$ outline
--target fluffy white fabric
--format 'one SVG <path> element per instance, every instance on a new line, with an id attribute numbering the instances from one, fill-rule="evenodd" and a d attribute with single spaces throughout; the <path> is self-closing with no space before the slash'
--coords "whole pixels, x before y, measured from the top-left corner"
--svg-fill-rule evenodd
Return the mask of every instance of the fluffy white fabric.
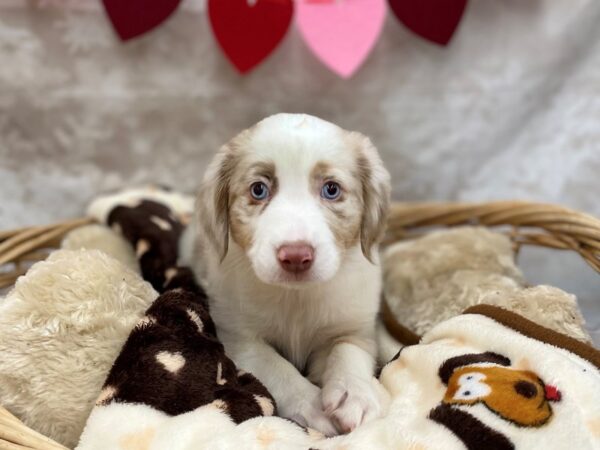
<path id="1" fill-rule="evenodd" d="M 66 235 L 61 244 L 61 248 L 69 250 L 92 249 L 99 250 L 119 261 L 126 266 L 137 273 L 140 273 L 139 263 L 132 247 L 120 234 L 114 232 L 105 226 L 97 224 L 93 224 L 74 229 Z"/>
<path id="2" fill-rule="evenodd" d="M 55 251 L 46 261 L 35 264 L 26 275 L 18 280 L 13 290 L 0 303 L 0 403 L 34 429 L 68 446 L 75 446 L 109 369 L 134 325 L 157 295 L 150 285 L 135 273 L 114 259 L 97 250 Z"/>
<path id="3" fill-rule="evenodd" d="M 513 311 L 541 325 L 583 341 L 591 342 L 575 296 L 555 287 L 542 285 L 528 288 L 520 270 L 515 263 L 511 241 L 505 236 L 480 227 L 462 227 L 456 229 L 434 232 L 420 239 L 395 244 L 385 249 L 383 258 L 384 276 L 384 292 L 391 309 L 404 325 L 419 334 L 424 334 L 436 324 L 455 316 L 471 306 L 483 303 L 500 306 Z"/>
<path id="4" fill-rule="evenodd" d="M 387 449 L 410 450 L 421 448 L 440 450 L 465 449 L 464 445 L 450 429 L 430 419 L 430 411 L 445 402 L 453 403 L 455 408 L 474 417 L 484 425 L 506 437 L 517 448 L 576 449 L 592 449 L 600 447 L 600 373 L 594 365 L 571 352 L 528 337 L 484 316 L 469 314 L 453 318 L 438 325 L 427 334 L 421 344 L 408 347 L 382 370 L 381 383 L 391 396 L 391 404 L 387 416 L 360 426 L 350 434 L 327 439 L 314 433 L 304 433 L 289 421 L 275 417 L 253 419 L 236 426 L 215 402 L 185 414 L 171 418 L 142 404 L 115 403 L 94 408 L 77 449 L 131 448 L 189 450 L 198 448 L 239 449 L 304 449 L 308 448 L 360 450 L 365 449 Z M 497 366 L 503 377 L 477 380 L 487 389 L 477 393 L 481 400 L 472 404 L 459 404 L 449 387 L 443 384 L 438 374 L 440 367 L 452 357 L 494 351 L 510 360 L 508 367 Z M 511 400 L 520 401 L 512 386 L 505 387 L 503 381 L 515 376 L 522 377 L 532 373 L 561 392 L 562 398 L 552 402 L 549 421 L 540 425 L 518 426 L 498 415 Z M 505 401 L 487 408 L 483 403 L 492 401 L 491 397 L 502 397 Z M 475 372 L 484 365 L 489 369 L 490 364 L 466 364 Z M 477 440 L 478 429 L 470 429 L 463 432 Z M 492 448 L 479 441 L 479 448 Z"/>

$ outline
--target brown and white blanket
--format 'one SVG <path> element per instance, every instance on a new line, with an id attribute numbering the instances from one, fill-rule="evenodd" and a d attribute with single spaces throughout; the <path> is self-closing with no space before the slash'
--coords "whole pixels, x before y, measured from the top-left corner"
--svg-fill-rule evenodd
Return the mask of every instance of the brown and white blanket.
<path id="1" fill-rule="evenodd" d="M 210 316 L 206 295 L 188 268 L 177 266 L 177 243 L 185 221 L 176 207 L 156 197 L 116 196 L 102 199 L 91 209 L 94 215 L 122 234 L 135 248 L 143 275 L 161 294 L 131 333 L 109 374 L 77 448 L 82 450 L 101 449 L 145 450 L 164 449 L 449 449 L 600 449 L 600 352 L 576 340 L 547 329 L 503 309 L 486 305 L 477 306 L 432 328 L 416 345 L 405 347 L 380 371 L 379 382 L 391 398 L 387 416 L 362 426 L 348 435 L 328 438 L 278 416 L 275 402 L 263 385 L 249 373 L 240 372 L 225 354 Z"/>

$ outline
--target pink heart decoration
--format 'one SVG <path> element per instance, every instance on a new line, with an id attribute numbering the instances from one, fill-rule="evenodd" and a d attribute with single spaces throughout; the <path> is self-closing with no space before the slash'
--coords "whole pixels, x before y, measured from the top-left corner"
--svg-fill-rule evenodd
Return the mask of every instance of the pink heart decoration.
<path id="1" fill-rule="evenodd" d="M 455 32 L 462 17 L 467 4 L 467 0 L 389 0 L 390 7 L 398 19 L 407 27 L 420 36 L 426 39 L 443 46 L 447 45 Z"/>
<path id="2" fill-rule="evenodd" d="M 349 78 L 363 63 L 375 44 L 382 30 L 386 12 L 386 5 L 385 0 L 298 0 L 297 7 L 297 22 L 303 39 L 314 54 L 330 69 L 344 78 Z"/>
<path id="3" fill-rule="evenodd" d="M 181 0 L 102 0 L 108 16 L 116 32 L 123 41 L 131 39 L 147 32 L 158 26 L 168 18 L 175 10 L 178 6 Z"/>

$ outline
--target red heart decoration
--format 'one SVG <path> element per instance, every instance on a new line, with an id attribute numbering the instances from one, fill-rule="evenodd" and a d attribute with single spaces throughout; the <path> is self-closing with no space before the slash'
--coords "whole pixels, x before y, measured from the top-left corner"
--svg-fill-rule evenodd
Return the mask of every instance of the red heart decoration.
<path id="1" fill-rule="evenodd" d="M 293 0 L 208 0 L 208 11 L 211 25 L 214 33 L 223 51 L 236 68 L 243 74 L 249 71 L 262 61 L 274 50 L 285 35 L 290 25 L 293 14 Z"/>
<path id="2" fill-rule="evenodd" d="M 147 32 L 158 26 L 170 16 L 180 4 L 181 0 L 102 0 L 106 11 L 116 32 L 123 41 L 131 39 Z"/>
<path id="3" fill-rule="evenodd" d="M 454 33 L 461 19 L 467 4 L 467 0 L 389 0 L 390 7 L 398 19 L 407 27 L 420 36 L 441 45 L 447 45 Z"/>

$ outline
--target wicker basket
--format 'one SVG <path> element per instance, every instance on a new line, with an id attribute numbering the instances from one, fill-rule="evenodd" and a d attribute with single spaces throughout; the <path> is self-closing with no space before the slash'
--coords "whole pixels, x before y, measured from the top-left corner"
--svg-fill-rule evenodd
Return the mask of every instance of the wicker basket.
<path id="1" fill-rule="evenodd" d="M 513 241 L 515 253 L 525 244 L 577 252 L 594 269 L 600 273 L 600 219 L 559 206 L 519 201 L 503 201 L 486 203 L 396 203 L 392 205 L 385 244 L 412 238 L 425 233 L 436 227 L 447 227 L 463 225 L 478 225 L 490 227 L 503 227 Z M 62 237 L 70 230 L 92 222 L 90 218 L 83 218 L 52 225 L 0 232 L 0 288 L 9 287 L 33 262 L 44 259 L 50 251 L 58 246 Z M 30 429 L 0 406 L 0 450 L 24 450 L 28 449 L 49 450 L 66 449 L 63 446 Z"/>

